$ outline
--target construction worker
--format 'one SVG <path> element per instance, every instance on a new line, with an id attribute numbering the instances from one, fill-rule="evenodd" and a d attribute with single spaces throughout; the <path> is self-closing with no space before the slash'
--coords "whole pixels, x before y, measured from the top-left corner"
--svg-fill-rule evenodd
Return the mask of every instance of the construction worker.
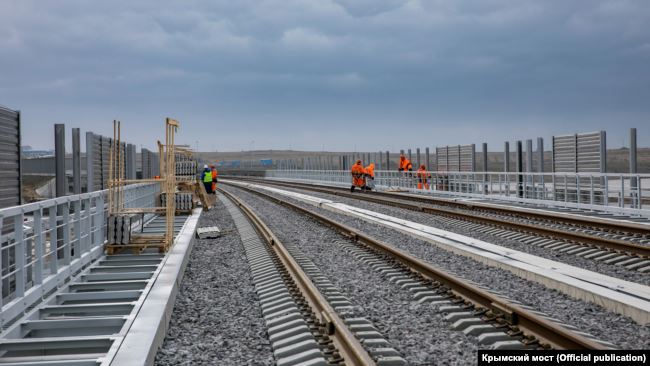
<path id="1" fill-rule="evenodd" d="M 365 180 L 364 176 L 365 172 L 364 168 L 362 165 L 361 160 L 357 160 L 355 164 L 351 168 L 352 181 L 352 185 L 350 191 L 353 192 L 356 186 L 362 190 L 366 189 L 365 188 Z"/>
<path id="2" fill-rule="evenodd" d="M 216 167 L 213 165 L 211 165 L 211 171 L 212 183 L 211 187 L 213 195 L 214 194 L 216 194 L 216 190 L 217 178 L 218 173 Z"/>
<path id="3" fill-rule="evenodd" d="M 418 189 L 423 189 L 423 188 L 428 190 L 430 186 L 429 185 L 429 181 L 431 177 L 431 175 L 426 169 L 426 165 L 422 164 L 417 171 L 418 185 L 417 184 Z"/>
<path id="4" fill-rule="evenodd" d="M 402 172 L 405 171 L 412 171 L 412 165 L 410 161 L 411 160 L 406 159 L 406 158 L 402 153 L 400 156 L 399 166 L 398 171 Z"/>
<path id="5" fill-rule="evenodd" d="M 371 190 L 375 187 L 374 180 L 375 175 L 374 172 L 375 167 L 374 163 L 370 163 L 365 169 L 365 177 L 366 179 L 365 186 L 367 190 Z"/>
<path id="6" fill-rule="evenodd" d="M 202 174 L 202 181 L 204 185 L 205 189 L 208 194 L 212 193 L 212 181 L 213 183 L 212 173 L 208 166 L 209 165 L 204 165 L 204 170 Z"/>

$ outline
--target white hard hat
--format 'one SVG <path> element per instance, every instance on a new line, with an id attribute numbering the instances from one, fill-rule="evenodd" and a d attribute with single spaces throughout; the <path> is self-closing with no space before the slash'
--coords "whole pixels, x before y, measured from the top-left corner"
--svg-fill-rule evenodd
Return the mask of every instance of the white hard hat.
<path id="1" fill-rule="evenodd" d="M 208 167 L 207 163 L 205 166 L 204 164 L 204 169 L 207 169 Z"/>

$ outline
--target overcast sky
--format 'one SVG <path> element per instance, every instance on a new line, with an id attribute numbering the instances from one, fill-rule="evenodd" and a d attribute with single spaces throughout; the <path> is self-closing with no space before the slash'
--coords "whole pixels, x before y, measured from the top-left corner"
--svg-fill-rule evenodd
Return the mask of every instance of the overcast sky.
<path id="1" fill-rule="evenodd" d="M 252 148 L 370 151 L 451 144 L 488 142 L 491 150 L 500 150 L 505 140 L 523 139 L 586 131 L 607 129 L 609 147 L 627 143 L 628 127 L 639 127 L 639 145 L 650 146 L 650 1 L 565 0 L 267 0 L 112 1 L 60 0 L 54 1 L 0 0 L 0 104 L 23 111 L 23 143 L 39 147 L 53 147 L 53 122 L 110 135 L 112 119 L 121 119 L 129 141 L 151 147 L 163 134 L 163 117 L 171 116 L 182 122 L 178 141 L 207 150 L 231 151 Z"/>

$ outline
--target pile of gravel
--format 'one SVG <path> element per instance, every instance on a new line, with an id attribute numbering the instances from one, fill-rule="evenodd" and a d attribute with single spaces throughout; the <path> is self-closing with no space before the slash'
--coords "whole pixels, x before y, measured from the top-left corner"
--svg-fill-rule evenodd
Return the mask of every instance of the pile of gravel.
<path id="1" fill-rule="evenodd" d="M 240 238 L 233 221 L 222 203 L 218 202 L 215 208 L 201 214 L 198 227 L 217 226 L 224 232 L 219 239 L 196 240 L 174 308 L 168 332 L 163 344 L 156 357 L 155 365 L 274 365 L 274 359 L 263 321 Z"/>
<path id="2" fill-rule="evenodd" d="M 302 206 L 355 228 L 386 243 L 401 249 L 444 270 L 507 295 L 511 298 L 542 312 L 552 315 L 563 323 L 572 325 L 601 339 L 612 343 L 621 348 L 628 349 L 646 349 L 650 341 L 650 326 L 641 326 L 629 318 L 609 311 L 598 305 L 575 299 L 540 284 L 523 279 L 508 271 L 492 267 L 468 258 L 444 250 L 427 242 L 410 237 L 397 231 L 364 221 L 292 200 Z M 270 193 L 283 199 L 288 197 Z M 244 191 L 236 189 L 237 195 Z"/>
<path id="3" fill-rule="evenodd" d="M 524 243 L 519 241 L 488 234 L 481 231 L 464 229 L 440 220 L 438 216 L 380 204 L 306 190 L 282 187 L 281 189 L 310 195 L 334 201 L 396 217 L 448 231 L 468 236 L 480 240 L 548 259 L 553 260 L 613 277 L 645 285 L 650 287 L 650 275 L 636 271 L 629 270 L 624 267 L 593 260 L 558 251 Z"/>

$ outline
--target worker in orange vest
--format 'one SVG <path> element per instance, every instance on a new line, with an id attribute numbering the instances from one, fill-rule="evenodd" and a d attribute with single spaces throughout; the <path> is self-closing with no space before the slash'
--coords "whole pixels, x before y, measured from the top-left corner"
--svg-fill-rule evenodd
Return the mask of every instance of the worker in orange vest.
<path id="1" fill-rule="evenodd" d="M 370 163 L 364 170 L 365 180 L 365 186 L 367 190 L 371 190 L 375 187 L 374 180 L 375 175 L 374 171 L 375 167 L 374 163 Z"/>
<path id="2" fill-rule="evenodd" d="M 428 190 L 430 186 L 429 185 L 429 181 L 431 177 L 431 175 L 426 169 L 425 165 L 423 163 L 418 170 L 417 173 L 418 183 L 417 187 L 419 188 L 417 189 L 423 189 L 423 188 Z"/>
<path id="3" fill-rule="evenodd" d="M 355 164 L 351 167 L 352 183 L 350 190 L 352 192 L 354 191 L 355 187 L 357 187 L 364 191 L 365 187 L 365 176 L 364 178 L 365 170 L 362 165 L 361 160 L 357 160 Z"/>
<path id="4" fill-rule="evenodd" d="M 400 156 L 399 166 L 398 171 L 402 172 L 403 171 L 412 171 L 412 165 L 410 161 L 402 154 Z"/>
<path id="5" fill-rule="evenodd" d="M 216 167 L 213 165 L 211 165 L 211 169 L 212 183 L 211 187 L 212 189 L 212 193 L 215 194 L 216 194 L 217 177 L 218 173 Z"/>

